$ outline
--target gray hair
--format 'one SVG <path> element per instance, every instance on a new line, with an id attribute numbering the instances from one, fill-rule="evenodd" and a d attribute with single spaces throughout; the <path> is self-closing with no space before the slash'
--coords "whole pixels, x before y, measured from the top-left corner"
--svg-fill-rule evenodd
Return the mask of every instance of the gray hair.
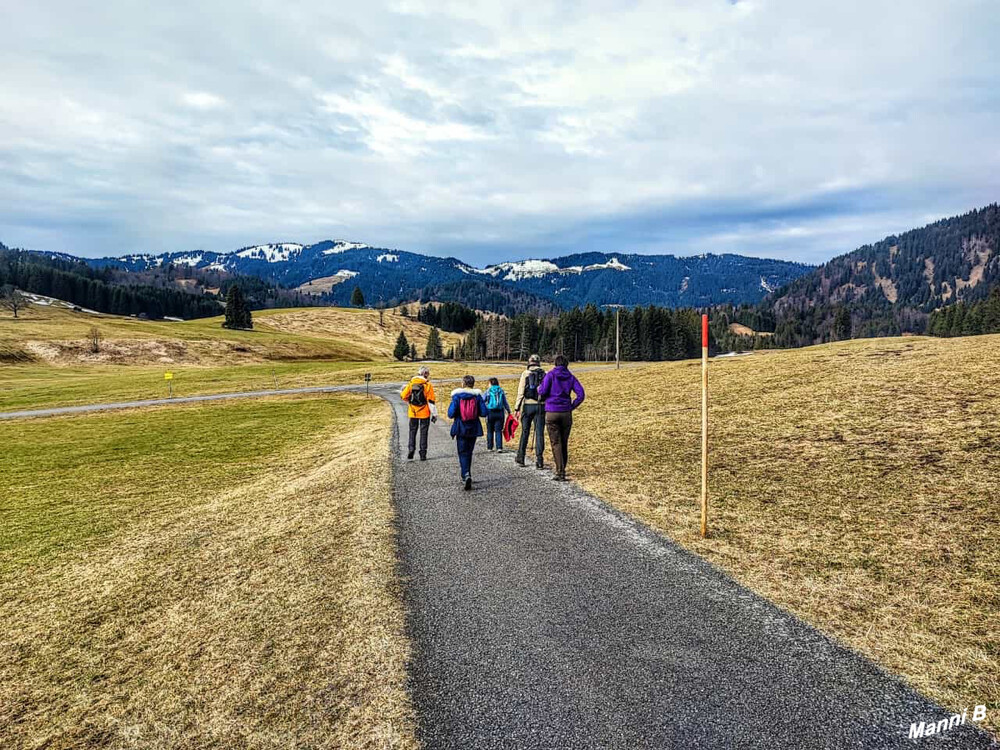
<path id="1" fill-rule="evenodd" d="M 425 366 L 419 368 L 418 375 L 425 378 L 428 378 L 430 373 L 429 368 Z"/>
<path id="2" fill-rule="evenodd" d="M 533 354 L 529 357 L 528 362 L 530 364 L 540 364 L 540 358 L 538 354 Z"/>

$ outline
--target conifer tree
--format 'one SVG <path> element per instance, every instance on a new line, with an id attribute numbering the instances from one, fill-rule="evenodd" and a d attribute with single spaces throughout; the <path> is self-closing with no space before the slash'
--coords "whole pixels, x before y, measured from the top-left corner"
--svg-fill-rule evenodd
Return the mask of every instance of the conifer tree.
<path id="1" fill-rule="evenodd" d="M 401 361 L 406 358 L 410 351 L 410 345 L 405 335 L 405 332 L 401 330 L 397 339 L 393 353 L 396 360 Z"/>
<path id="2" fill-rule="evenodd" d="M 355 307 L 362 307 L 365 305 L 365 301 L 363 293 L 359 286 L 355 286 L 350 299 L 350 304 Z"/>
<path id="3" fill-rule="evenodd" d="M 238 284 L 232 284 L 229 289 L 226 300 L 224 327 L 230 329 L 253 329 L 252 316 L 241 289 Z"/>
<path id="4" fill-rule="evenodd" d="M 416 361 L 418 357 L 416 344 L 411 342 L 410 347 L 410 355 L 411 361 Z"/>
<path id="5" fill-rule="evenodd" d="M 851 338 L 852 330 L 852 326 L 851 313 L 847 307 L 841 306 L 836 310 L 834 321 L 834 336 L 836 340 L 846 340 Z"/>
<path id="6" fill-rule="evenodd" d="M 425 359 L 431 359 L 438 360 L 443 358 L 443 348 L 441 342 L 440 335 L 437 327 L 432 327 L 430 332 L 425 350 Z"/>

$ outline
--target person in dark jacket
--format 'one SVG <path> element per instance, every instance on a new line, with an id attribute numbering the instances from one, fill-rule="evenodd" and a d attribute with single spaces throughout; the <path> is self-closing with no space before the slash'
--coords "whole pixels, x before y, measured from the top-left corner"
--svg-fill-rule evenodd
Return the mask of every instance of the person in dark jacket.
<path id="1" fill-rule="evenodd" d="M 493 451 L 495 446 L 496 453 L 503 453 L 503 428 L 506 417 L 511 411 L 504 391 L 496 377 L 491 377 L 489 381 L 490 385 L 483 397 L 487 407 L 487 447 L 489 451 Z"/>
<path id="2" fill-rule="evenodd" d="M 572 412 L 583 403 L 585 396 L 583 387 L 574 375 L 569 371 L 567 357 L 560 355 L 554 359 L 555 367 L 547 373 L 538 389 L 539 396 L 545 405 L 545 421 L 555 465 L 555 473 L 553 479 L 557 481 L 566 481 L 566 467 L 568 460 L 568 443 L 573 421 Z"/>
<path id="3" fill-rule="evenodd" d="M 451 434 L 456 441 L 462 480 L 465 490 L 472 490 L 472 458 L 476 439 L 484 434 L 480 418 L 487 414 L 487 409 L 480 390 L 474 388 L 475 380 L 473 376 L 467 374 L 463 379 L 463 387 L 453 391 L 447 414 L 452 421 Z"/>
<path id="4" fill-rule="evenodd" d="M 546 373 L 541 367 L 539 354 L 532 354 L 529 358 L 527 366 L 520 377 L 514 409 L 521 424 L 521 435 L 515 461 L 519 466 L 525 466 L 525 460 L 532 429 L 534 427 L 536 469 L 544 468 L 543 456 L 544 448 L 544 402 L 539 400 L 537 389 Z"/>

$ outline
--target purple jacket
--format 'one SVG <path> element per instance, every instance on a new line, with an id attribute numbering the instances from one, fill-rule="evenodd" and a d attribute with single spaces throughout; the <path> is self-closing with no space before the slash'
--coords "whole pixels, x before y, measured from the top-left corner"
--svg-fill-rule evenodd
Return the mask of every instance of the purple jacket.
<path id="1" fill-rule="evenodd" d="M 540 400 L 544 400 L 544 408 L 546 412 L 566 412 L 574 410 L 584 401 L 585 395 L 584 389 L 578 380 L 565 366 L 552 369 L 544 377 L 538 389 Z M 570 396 L 571 392 L 576 394 L 576 398 L 571 401 Z"/>

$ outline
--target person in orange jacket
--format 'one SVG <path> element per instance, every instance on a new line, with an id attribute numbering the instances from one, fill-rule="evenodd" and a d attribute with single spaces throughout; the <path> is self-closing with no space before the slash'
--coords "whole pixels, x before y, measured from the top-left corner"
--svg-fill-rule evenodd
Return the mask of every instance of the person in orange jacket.
<path id="1" fill-rule="evenodd" d="M 402 390 L 400 395 L 403 401 L 408 402 L 409 430 L 408 449 L 407 460 L 413 460 L 417 445 L 417 433 L 420 433 L 419 453 L 421 461 L 425 461 L 427 456 L 429 424 L 436 419 L 436 399 L 433 387 L 429 380 L 430 372 L 427 367 L 421 367 L 416 376 L 412 378 Z"/>

